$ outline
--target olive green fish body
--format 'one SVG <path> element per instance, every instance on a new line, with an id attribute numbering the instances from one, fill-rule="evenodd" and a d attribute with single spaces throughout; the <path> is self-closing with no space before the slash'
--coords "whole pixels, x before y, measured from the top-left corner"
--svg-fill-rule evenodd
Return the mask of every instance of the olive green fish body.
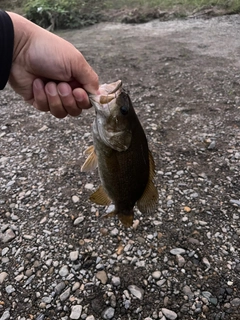
<path id="1" fill-rule="evenodd" d="M 133 219 L 133 209 L 136 203 L 140 211 L 146 214 L 155 209 L 158 197 L 158 193 L 152 181 L 154 174 L 154 163 L 148 148 L 147 140 L 143 129 L 135 112 L 128 94 L 124 92 L 118 82 L 115 85 L 115 91 L 99 96 L 89 97 L 96 111 L 96 117 L 93 124 L 93 142 L 94 148 L 89 148 L 88 151 L 89 156 L 82 168 L 84 172 L 97 166 L 102 185 L 90 198 L 93 202 L 104 205 L 109 205 L 111 201 L 115 206 L 115 210 L 109 215 L 117 215 L 123 224 L 128 227 L 132 225 Z"/>
<path id="2" fill-rule="evenodd" d="M 121 213 L 126 213 L 132 210 L 136 202 L 142 195 L 148 181 L 149 173 L 149 168 L 148 147 L 146 137 L 138 120 L 136 125 L 132 132 L 132 140 L 128 149 L 120 152 L 105 145 L 99 136 L 96 129 L 93 130 L 93 138 L 95 150 L 98 160 L 98 169 L 100 178 L 103 186 L 107 194 L 115 205 L 116 214 Z"/>

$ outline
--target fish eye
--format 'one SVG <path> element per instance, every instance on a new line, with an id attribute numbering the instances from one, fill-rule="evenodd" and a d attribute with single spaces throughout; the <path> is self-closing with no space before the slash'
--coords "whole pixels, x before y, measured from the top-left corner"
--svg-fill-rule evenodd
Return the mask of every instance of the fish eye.
<path id="1" fill-rule="evenodd" d="M 121 105 L 120 110 L 122 114 L 123 115 L 127 115 L 129 110 L 128 106 L 122 106 Z"/>

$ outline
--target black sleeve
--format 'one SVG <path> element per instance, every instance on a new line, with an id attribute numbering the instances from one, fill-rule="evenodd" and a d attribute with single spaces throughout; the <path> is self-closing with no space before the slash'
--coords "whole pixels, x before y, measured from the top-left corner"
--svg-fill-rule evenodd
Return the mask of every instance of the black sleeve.
<path id="1" fill-rule="evenodd" d="M 11 69 L 13 53 L 14 41 L 14 30 L 12 21 L 8 14 L 4 11 L 0 10 L 0 90 L 2 90 L 5 86 L 8 80 L 10 71 Z"/>

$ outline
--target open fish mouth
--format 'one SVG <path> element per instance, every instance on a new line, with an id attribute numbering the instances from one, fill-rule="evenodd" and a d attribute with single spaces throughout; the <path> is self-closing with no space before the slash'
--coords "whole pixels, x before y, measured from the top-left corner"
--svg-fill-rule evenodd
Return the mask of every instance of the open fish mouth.
<path id="1" fill-rule="evenodd" d="M 98 110 L 101 108 L 102 108 L 109 103 L 114 99 L 118 97 L 118 96 L 121 92 L 122 86 L 122 81 L 120 80 L 117 81 L 109 84 L 104 84 L 100 86 L 99 91 L 100 89 L 100 94 L 98 95 L 89 94 L 89 98 L 93 106 Z"/>

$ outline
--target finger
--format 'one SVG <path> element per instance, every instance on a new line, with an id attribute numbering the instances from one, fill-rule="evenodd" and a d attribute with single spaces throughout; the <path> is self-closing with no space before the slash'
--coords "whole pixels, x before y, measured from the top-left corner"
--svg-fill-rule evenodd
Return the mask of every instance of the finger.
<path id="1" fill-rule="evenodd" d="M 78 107 L 82 109 L 87 109 L 91 107 L 91 106 L 88 95 L 87 95 L 86 91 L 81 88 L 77 88 L 73 90 L 73 95 L 76 101 Z"/>
<path id="2" fill-rule="evenodd" d="M 46 112 L 50 110 L 49 108 L 48 101 L 47 97 L 45 92 L 44 85 L 43 81 L 40 79 L 35 79 L 33 82 L 33 95 L 34 97 L 33 102 L 33 106 L 38 110 Z"/>
<path id="3" fill-rule="evenodd" d="M 66 83 L 62 82 L 57 85 L 57 90 L 59 94 L 62 104 L 67 113 L 71 115 L 72 116 L 78 116 L 82 111 L 81 107 L 79 107 L 73 95 L 72 89 L 68 83 Z"/>
<path id="4" fill-rule="evenodd" d="M 77 61 L 74 61 L 74 65 L 72 65 L 73 75 L 73 76 L 78 82 L 82 84 L 83 88 L 88 92 L 94 94 L 98 94 L 99 84 L 98 76 L 92 68 L 87 62 L 81 53 L 79 52 L 77 56 Z"/>
<path id="5" fill-rule="evenodd" d="M 65 110 L 59 95 L 57 90 L 57 86 L 56 83 L 52 82 L 48 82 L 45 86 L 45 90 L 47 97 L 48 102 L 50 110 L 50 111 L 55 117 L 59 118 L 63 118 L 67 116 L 67 111 Z"/>

